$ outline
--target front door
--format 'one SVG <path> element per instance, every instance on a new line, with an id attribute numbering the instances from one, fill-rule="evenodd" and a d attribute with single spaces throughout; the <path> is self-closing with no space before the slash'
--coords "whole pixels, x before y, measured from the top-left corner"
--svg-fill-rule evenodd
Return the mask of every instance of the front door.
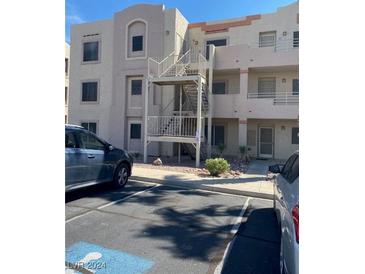
<path id="1" fill-rule="evenodd" d="M 269 127 L 260 127 L 259 130 L 259 157 L 266 158 L 273 158 L 273 128 Z"/>
<path id="2" fill-rule="evenodd" d="M 128 148 L 129 152 L 137 152 L 141 153 L 142 151 L 142 131 L 141 122 L 137 121 L 130 121 L 129 124 L 129 133 Z"/>

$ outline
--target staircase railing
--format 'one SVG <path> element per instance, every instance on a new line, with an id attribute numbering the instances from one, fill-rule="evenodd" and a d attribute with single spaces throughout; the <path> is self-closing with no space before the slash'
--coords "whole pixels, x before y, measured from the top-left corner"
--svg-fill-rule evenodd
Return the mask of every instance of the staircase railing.
<path id="1" fill-rule="evenodd" d="M 187 116 L 148 116 L 147 119 L 148 125 L 148 129 L 147 131 L 149 136 L 170 136 L 189 137 L 194 138 L 196 137 L 197 121 L 197 117 Z"/>

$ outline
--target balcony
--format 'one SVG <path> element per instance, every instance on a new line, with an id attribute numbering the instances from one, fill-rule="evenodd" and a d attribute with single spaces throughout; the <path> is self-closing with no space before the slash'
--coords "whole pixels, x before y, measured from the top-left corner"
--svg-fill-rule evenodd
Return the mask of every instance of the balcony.
<path id="1" fill-rule="evenodd" d="M 295 94 L 291 92 L 260 93 L 256 92 L 249 92 L 247 95 L 247 114 L 248 118 L 265 119 L 269 118 L 276 119 L 297 119 L 299 114 L 299 110 L 298 106 L 299 102 L 299 93 Z"/>
<path id="2" fill-rule="evenodd" d="M 147 131 L 148 141 L 162 141 L 173 142 L 192 143 L 196 143 L 197 127 L 197 117 L 187 116 L 147 116 L 147 122 L 148 126 Z M 204 122 L 204 118 L 200 118 L 202 119 L 202 125 Z"/>

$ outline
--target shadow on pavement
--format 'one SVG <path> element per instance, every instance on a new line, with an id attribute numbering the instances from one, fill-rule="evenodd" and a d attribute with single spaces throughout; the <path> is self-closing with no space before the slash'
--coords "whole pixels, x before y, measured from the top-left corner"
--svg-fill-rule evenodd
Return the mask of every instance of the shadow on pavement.
<path id="1" fill-rule="evenodd" d="M 231 244 L 230 250 L 225 259 L 221 274 L 239 273 L 246 274 L 279 274 L 280 246 L 280 231 L 277 222 L 274 210 L 271 208 L 261 208 L 263 209 L 248 210 L 246 217 L 248 215 L 247 221 L 243 222 L 240 228 Z"/>

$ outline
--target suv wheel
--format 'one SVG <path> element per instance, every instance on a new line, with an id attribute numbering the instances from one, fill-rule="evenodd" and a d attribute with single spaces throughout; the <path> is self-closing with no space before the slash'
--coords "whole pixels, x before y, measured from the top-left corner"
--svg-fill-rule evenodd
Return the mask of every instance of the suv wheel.
<path id="1" fill-rule="evenodd" d="M 128 173 L 129 168 L 128 168 L 127 164 L 123 163 L 119 165 L 115 174 L 113 182 L 115 187 L 120 188 L 124 187 L 126 184 L 128 180 Z"/>

